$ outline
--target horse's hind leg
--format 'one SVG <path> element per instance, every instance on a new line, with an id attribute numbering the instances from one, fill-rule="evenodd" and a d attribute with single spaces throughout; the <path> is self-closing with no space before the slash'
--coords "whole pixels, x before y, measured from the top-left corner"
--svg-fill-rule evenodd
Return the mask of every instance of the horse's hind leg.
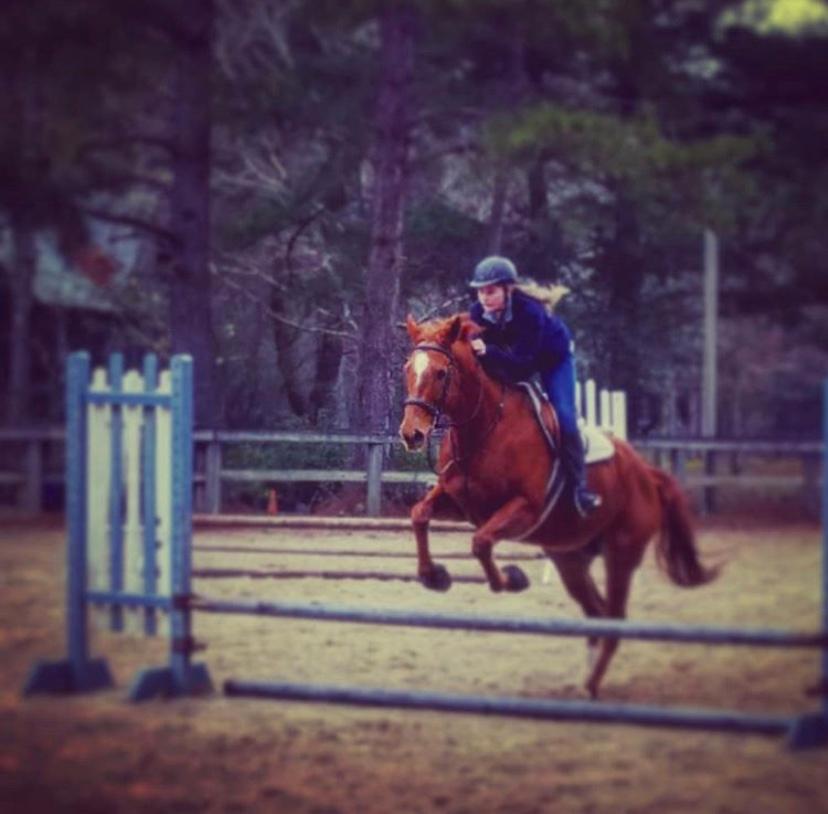
<path id="1" fill-rule="evenodd" d="M 607 591 L 606 616 L 617 620 L 625 618 L 627 603 L 634 573 L 641 561 L 645 549 L 646 541 L 640 546 L 633 545 L 621 546 L 612 544 L 611 539 L 605 549 L 605 559 Z M 591 697 L 597 698 L 600 684 L 617 649 L 620 640 L 608 637 L 602 639 L 599 654 L 586 685 Z"/>

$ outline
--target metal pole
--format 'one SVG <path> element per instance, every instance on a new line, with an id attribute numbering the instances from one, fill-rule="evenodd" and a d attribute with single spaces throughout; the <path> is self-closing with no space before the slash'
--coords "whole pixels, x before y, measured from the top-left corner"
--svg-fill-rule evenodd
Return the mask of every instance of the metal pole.
<path id="1" fill-rule="evenodd" d="M 702 389 L 702 437 L 715 438 L 717 431 L 717 333 L 719 269 L 718 254 L 718 242 L 715 234 L 710 229 L 706 229 L 704 235 L 704 339 Z M 715 511 L 715 487 L 706 485 L 703 489 L 703 503 L 705 512 Z M 711 475 L 715 473 L 715 453 L 707 450 L 704 454 L 704 466 L 706 474 Z"/>
<path id="2" fill-rule="evenodd" d="M 706 229 L 704 235 L 704 337 L 702 391 L 702 436 L 707 437 L 715 437 L 717 430 L 717 327 L 719 267 L 718 258 L 718 242 L 716 236 L 710 229 Z"/>

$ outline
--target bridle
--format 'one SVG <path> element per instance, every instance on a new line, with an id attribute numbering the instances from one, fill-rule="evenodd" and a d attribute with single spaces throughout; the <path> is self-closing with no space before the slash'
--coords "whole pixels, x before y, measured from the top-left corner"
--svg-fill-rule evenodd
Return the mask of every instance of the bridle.
<path id="1" fill-rule="evenodd" d="M 431 429 L 448 429 L 450 434 L 452 450 L 452 458 L 445 467 L 462 464 L 468 456 L 461 455 L 459 451 L 459 442 L 452 430 L 466 426 L 476 419 L 483 404 L 484 388 L 483 381 L 479 382 L 477 399 L 476 404 L 470 415 L 464 421 L 447 421 L 444 425 L 440 426 L 440 420 L 444 414 L 445 403 L 451 382 L 452 374 L 457 368 L 457 364 L 453 355 L 449 349 L 441 345 L 433 343 L 420 343 L 413 348 L 411 354 L 417 351 L 431 351 L 439 353 L 446 357 L 449 363 L 443 383 L 442 389 L 436 403 L 413 397 L 406 398 L 403 403 L 403 408 L 410 406 L 420 407 L 432 416 L 432 422 Z M 503 410 L 505 395 L 505 385 L 501 385 L 502 389 L 500 402 L 491 424 L 483 433 L 484 437 L 488 436 L 501 417 Z M 429 444 L 428 449 L 429 464 L 433 470 L 434 466 L 431 455 L 431 448 Z"/>
<path id="2" fill-rule="evenodd" d="M 432 429 L 437 428 L 443 413 L 452 375 L 457 366 L 453 355 L 450 350 L 440 345 L 432 343 L 423 343 L 415 346 L 411 353 L 422 351 L 427 352 L 431 351 L 439 353 L 446 357 L 449 363 L 443 382 L 442 390 L 436 404 L 414 397 L 409 397 L 404 400 L 403 407 L 414 406 L 420 407 L 432 416 Z"/>

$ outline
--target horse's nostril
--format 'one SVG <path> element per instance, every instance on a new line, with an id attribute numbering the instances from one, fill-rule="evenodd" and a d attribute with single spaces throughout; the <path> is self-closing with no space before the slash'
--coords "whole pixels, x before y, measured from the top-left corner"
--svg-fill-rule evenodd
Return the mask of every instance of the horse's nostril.
<path id="1" fill-rule="evenodd" d="M 403 439 L 407 448 L 410 450 L 415 450 L 423 443 L 425 436 L 423 432 L 417 429 L 416 429 L 409 433 L 403 433 Z"/>

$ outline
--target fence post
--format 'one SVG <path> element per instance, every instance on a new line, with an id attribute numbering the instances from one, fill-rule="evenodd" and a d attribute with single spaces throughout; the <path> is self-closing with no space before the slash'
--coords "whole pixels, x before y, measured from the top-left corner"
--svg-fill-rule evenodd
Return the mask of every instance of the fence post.
<path id="1" fill-rule="evenodd" d="M 715 512 L 717 504 L 716 487 L 713 485 L 705 485 L 703 488 L 703 513 L 706 515 Z M 716 463 L 717 454 L 715 450 L 708 449 L 703 452 L 704 475 L 715 475 L 717 470 Z"/>
<path id="2" fill-rule="evenodd" d="M 670 465 L 671 471 L 678 481 L 683 484 L 685 477 L 685 455 L 684 450 L 678 447 L 674 447 L 670 449 Z"/>
<path id="3" fill-rule="evenodd" d="M 801 458 L 803 479 L 803 501 L 806 511 L 810 514 L 819 516 L 820 498 L 819 482 L 820 466 L 820 461 L 818 456 L 803 453 Z"/>
<path id="4" fill-rule="evenodd" d="M 205 459 L 206 455 L 204 446 L 196 443 L 194 446 L 193 456 L 194 454 L 193 506 L 195 513 L 201 513 L 206 511 L 206 481 L 200 481 L 196 476 L 200 473 L 205 472 L 206 466 Z"/>
<path id="5" fill-rule="evenodd" d="M 221 510 L 222 494 L 221 480 L 222 460 L 222 451 L 220 442 L 214 437 L 207 443 L 205 465 L 206 489 L 205 495 L 206 499 L 206 511 L 210 514 L 219 514 Z"/>
<path id="6" fill-rule="evenodd" d="M 379 516 L 381 508 L 381 482 L 384 442 L 370 442 L 368 446 L 366 514 L 373 517 Z"/>
<path id="7" fill-rule="evenodd" d="M 42 489 L 43 483 L 42 472 L 42 444 L 39 439 L 33 438 L 27 442 L 24 460 L 24 481 L 21 499 L 21 509 L 30 514 L 38 514 L 42 508 Z"/>

